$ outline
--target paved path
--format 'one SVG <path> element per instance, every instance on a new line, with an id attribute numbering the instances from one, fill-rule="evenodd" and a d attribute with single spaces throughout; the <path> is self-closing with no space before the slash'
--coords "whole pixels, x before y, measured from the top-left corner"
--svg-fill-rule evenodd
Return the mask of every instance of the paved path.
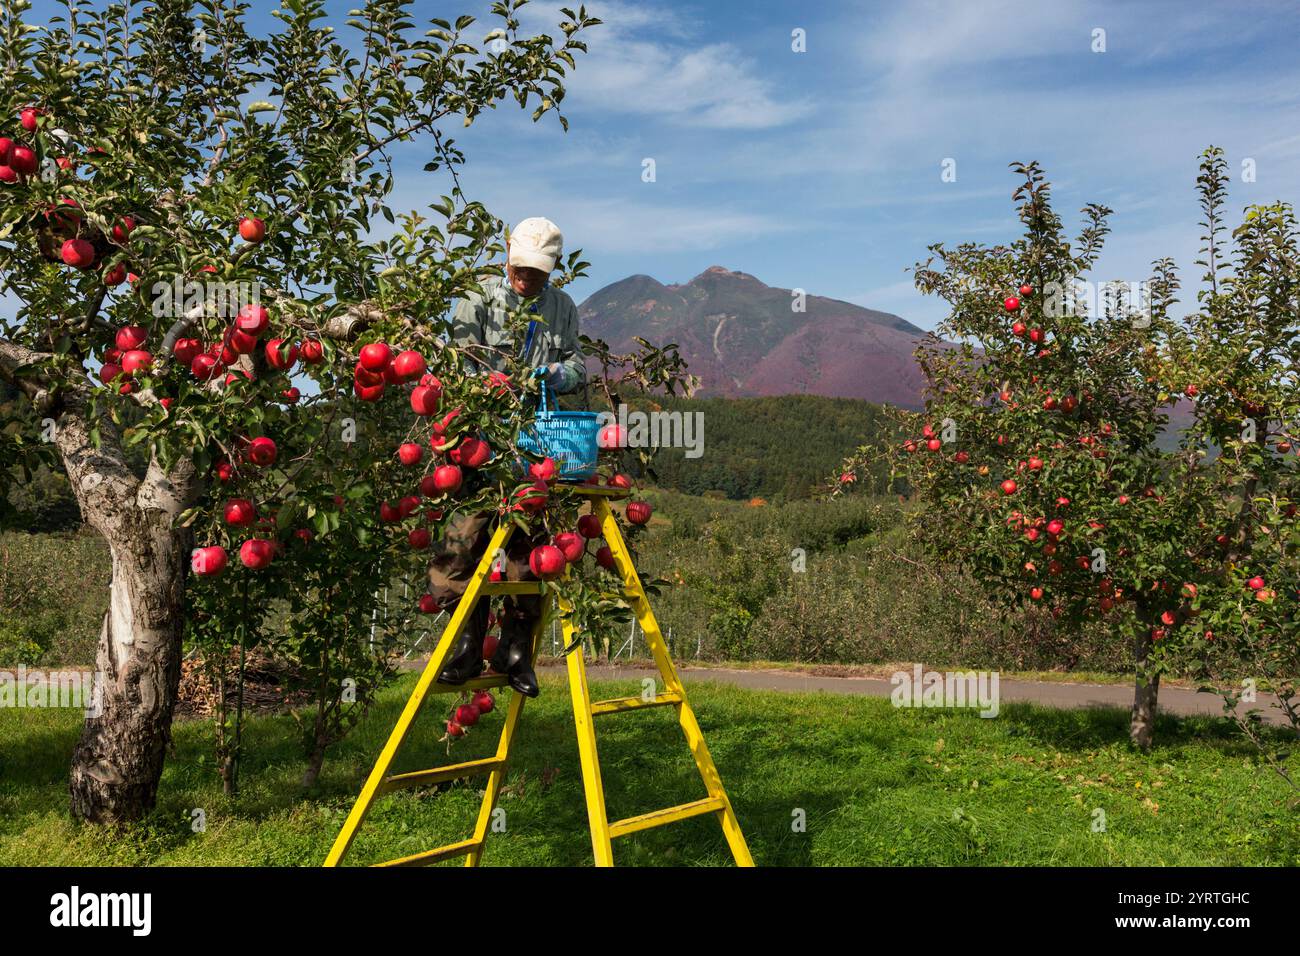
<path id="1" fill-rule="evenodd" d="M 894 688 L 888 679 L 820 676 L 769 669 L 692 668 L 679 666 L 679 673 L 685 682 L 714 681 L 747 688 L 794 692 L 818 692 L 889 697 Z M 1091 684 L 1007 679 L 999 679 L 1000 702 L 1028 702 L 1063 708 L 1102 706 L 1131 709 L 1134 689 L 1130 684 Z M 1161 710 L 1182 716 L 1199 714 L 1223 716 L 1222 700 L 1216 695 L 1168 685 L 1160 688 L 1159 705 Z M 588 665 L 588 674 L 593 680 L 636 680 L 643 674 L 653 672 L 650 666 L 624 665 Z M 1256 706 L 1264 710 L 1267 723 L 1284 724 L 1285 720 L 1273 705 L 1274 697 L 1261 694 Z M 565 667 L 559 665 L 543 665 L 541 672 L 562 675 Z M 1238 709 L 1243 713 L 1252 705 L 1243 705 Z"/>

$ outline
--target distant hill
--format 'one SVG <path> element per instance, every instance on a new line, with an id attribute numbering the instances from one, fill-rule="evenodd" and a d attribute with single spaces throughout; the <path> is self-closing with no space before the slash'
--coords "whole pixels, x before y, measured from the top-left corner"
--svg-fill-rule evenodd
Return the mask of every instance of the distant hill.
<path id="1" fill-rule="evenodd" d="M 716 494 L 735 499 L 795 500 L 809 497 L 856 447 L 873 439 L 887 425 L 878 406 L 858 400 L 805 395 L 734 399 L 653 397 L 632 399 L 629 406 L 645 410 L 651 403 L 661 410 L 703 414 L 703 455 L 686 459 L 683 449 L 662 448 L 653 459 L 658 485 L 693 495 Z M 877 477 L 883 489 L 885 476 L 883 469 Z"/>
<path id="2" fill-rule="evenodd" d="M 702 379 L 701 395 L 729 397 L 806 394 L 887 402 L 910 408 L 920 407 L 923 378 L 912 354 L 924 331 L 898 316 L 811 294 L 806 296 L 804 312 L 792 311 L 792 290 L 769 287 L 752 275 L 714 265 L 684 285 L 665 285 L 647 275 L 634 275 L 598 290 L 579 306 L 583 333 L 606 340 L 616 349 L 631 347 L 634 335 L 658 344 L 676 342 L 691 371 Z"/>

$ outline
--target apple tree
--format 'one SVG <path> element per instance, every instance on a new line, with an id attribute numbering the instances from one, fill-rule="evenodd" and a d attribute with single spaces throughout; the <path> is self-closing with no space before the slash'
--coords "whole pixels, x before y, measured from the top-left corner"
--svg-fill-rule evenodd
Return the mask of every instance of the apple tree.
<path id="1" fill-rule="evenodd" d="M 1178 621 L 1177 639 L 1195 652 L 1204 676 L 1223 691 L 1235 717 L 1240 703 L 1251 713 L 1237 721 L 1279 772 L 1295 786 L 1281 758 L 1259 732 L 1256 703 L 1259 693 L 1272 692 L 1291 732 L 1299 735 L 1300 623 L 1300 484 L 1296 464 L 1300 410 L 1300 302 L 1300 251 L 1294 210 L 1285 202 L 1249 206 L 1238 226 L 1226 236 L 1227 168 L 1221 149 L 1212 148 L 1203 153 L 1198 183 L 1204 232 L 1200 263 L 1205 273 L 1196 308 L 1170 338 L 1165 356 L 1168 389 L 1194 401 L 1196 414 L 1181 443 L 1182 476 L 1208 489 L 1194 552 L 1203 571 Z"/>
<path id="2" fill-rule="evenodd" d="M 327 21 L 324 0 L 285 0 L 267 37 L 249 33 L 246 2 L 129 0 L 102 8 L 67 0 L 58 21 L 30 23 L 28 0 L 11 0 L 0 14 L 0 117 L 0 278 L 19 308 L 0 325 L 0 376 L 18 387 L 39 417 L 53 421 L 53 440 L 85 518 L 108 542 L 114 571 L 97 657 L 102 709 L 86 723 L 71 764 L 73 814 L 91 822 L 136 819 L 153 805 L 170 730 L 191 577 L 260 571 L 284 553 L 277 533 L 335 530 L 319 500 L 294 501 L 294 487 L 323 488 L 320 456 L 337 424 L 302 394 L 310 377 L 322 396 L 350 388 L 359 400 L 381 397 L 353 371 L 358 347 L 384 339 L 400 347 L 429 348 L 435 331 L 423 324 L 474 285 L 499 223 L 460 193 L 454 171 L 466 158 L 448 132 L 511 100 L 538 119 L 557 112 L 584 30 L 598 22 L 583 10 L 561 12 L 560 38 L 519 33 L 518 0 L 495 2 L 490 33 L 469 17 L 418 25 L 407 0 L 369 0 L 348 16 L 346 36 Z M 452 184 L 411 238 L 380 241 L 372 235 L 376 220 L 397 220 L 389 206 L 395 148 L 420 142 L 430 170 Z M 239 565 L 215 539 L 217 507 L 225 521 L 226 482 L 273 524 L 239 542 Z M 429 281 L 400 305 L 384 278 L 401 243 L 421 258 Z M 338 460 L 340 495 L 365 483 Z M 295 362 L 307 363 L 302 389 L 289 383 Z M 227 599 L 220 607 L 233 621 L 243 602 Z M 143 453 L 144 469 L 130 467 L 132 452 Z"/>
<path id="3" fill-rule="evenodd" d="M 1179 284 L 1169 260 L 1156 261 L 1143 302 L 1121 294 L 1103 295 L 1097 308 L 1082 308 L 1077 293 L 1101 251 L 1110 210 L 1094 204 L 1084 208 L 1084 228 L 1072 243 L 1050 203 L 1050 188 L 1036 164 L 1014 166 L 1023 181 L 1013 195 L 1025 235 L 1005 245 L 931 245 L 929 259 L 915 267 L 918 289 L 944 298 L 952 308 L 933 340 L 917 352 L 928 382 L 924 413 L 898 413 L 907 437 L 884 450 L 915 502 L 913 529 L 934 559 L 968 567 L 1004 603 L 1041 605 L 1066 629 L 1088 618 L 1105 617 L 1132 647 L 1137 673 L 1131 737 L 1142 748 L 1151 744 L 1163 658 L 1154 649 L 1168 635 L 1182 582 L 1196 580 L 1195 544 L 1209 493 L 1202 483 L 1184 480 L 1175 460 L 1155 440 L 1168 421 L 1162 350 L 1176 327 L 1168 312 Z M 840 488 L 852 488 L 852 477 L 872 463 L 860 457 L 841 468 Z"/>

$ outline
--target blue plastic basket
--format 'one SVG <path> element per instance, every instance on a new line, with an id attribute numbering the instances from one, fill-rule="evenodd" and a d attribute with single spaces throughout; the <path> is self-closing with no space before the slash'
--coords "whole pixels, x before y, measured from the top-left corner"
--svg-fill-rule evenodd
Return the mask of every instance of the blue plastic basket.
<path id="1" fill-rule="evenodd" d="M 521 430 L 517 444 L 520 449 L 541 456 L 548 456 L 556 461 L 561 479 L 584 481 L 597 471 L 599 421 L 596 413 L 587 411 L 565 411 L 549 409 L 547 393 L 551 390 L 543 384 L 539 408 L 532 426 Z"/>

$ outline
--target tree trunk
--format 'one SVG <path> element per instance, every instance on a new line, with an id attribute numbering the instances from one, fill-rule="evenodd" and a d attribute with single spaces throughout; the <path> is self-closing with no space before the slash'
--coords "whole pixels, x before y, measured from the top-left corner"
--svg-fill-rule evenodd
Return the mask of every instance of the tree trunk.
<path id="1" fill-rule="evenodd" d="M 315 787 L 322 769 L 326 753 L 327 742 L 318 736 L 308 757 L 308 761 L 302 780 L 302 788 L 309 790 Z"/>
<path id="2" fill-rule="evenodd" d="M 87 718 L 70 767 L 71 810 L 75 817 L 90 822 L 136 821 L 155 805 L 179 683 L 184 609 L 184 588 L 190 533 L 174 526 L 174 520 L 198 492 L 192 462 L 183 462 L 168 474 L 154 461 L 143 479 L 136 478 L 125 463 L 116 431 L 107 421 L 100 421 L 101 445 L 98 450 L 89 442 L 90 429 L 82 416 L 69 411 L 57 422 L 56 439 L 84 519 L 107 539 L 112 559 L 109 606 L 101 631 L 96 663 L 97 695 L 95 715 Z"/>
<path id="3" fill-rule="evenodd" d="M 1144 625 L 1136 635 L 1134 647 L 1136 670 L 1134 703 L 1131 716 L 1130 739 L 1136 746 L 1145 751 L 1152 747 L 1157 708 L 1159 684 L 1159 672 L 1147 674 L 1146 663 L 1154 646 L 1150 623 L 1146 615 L 1139 613 L 1139 619 Z"/>

